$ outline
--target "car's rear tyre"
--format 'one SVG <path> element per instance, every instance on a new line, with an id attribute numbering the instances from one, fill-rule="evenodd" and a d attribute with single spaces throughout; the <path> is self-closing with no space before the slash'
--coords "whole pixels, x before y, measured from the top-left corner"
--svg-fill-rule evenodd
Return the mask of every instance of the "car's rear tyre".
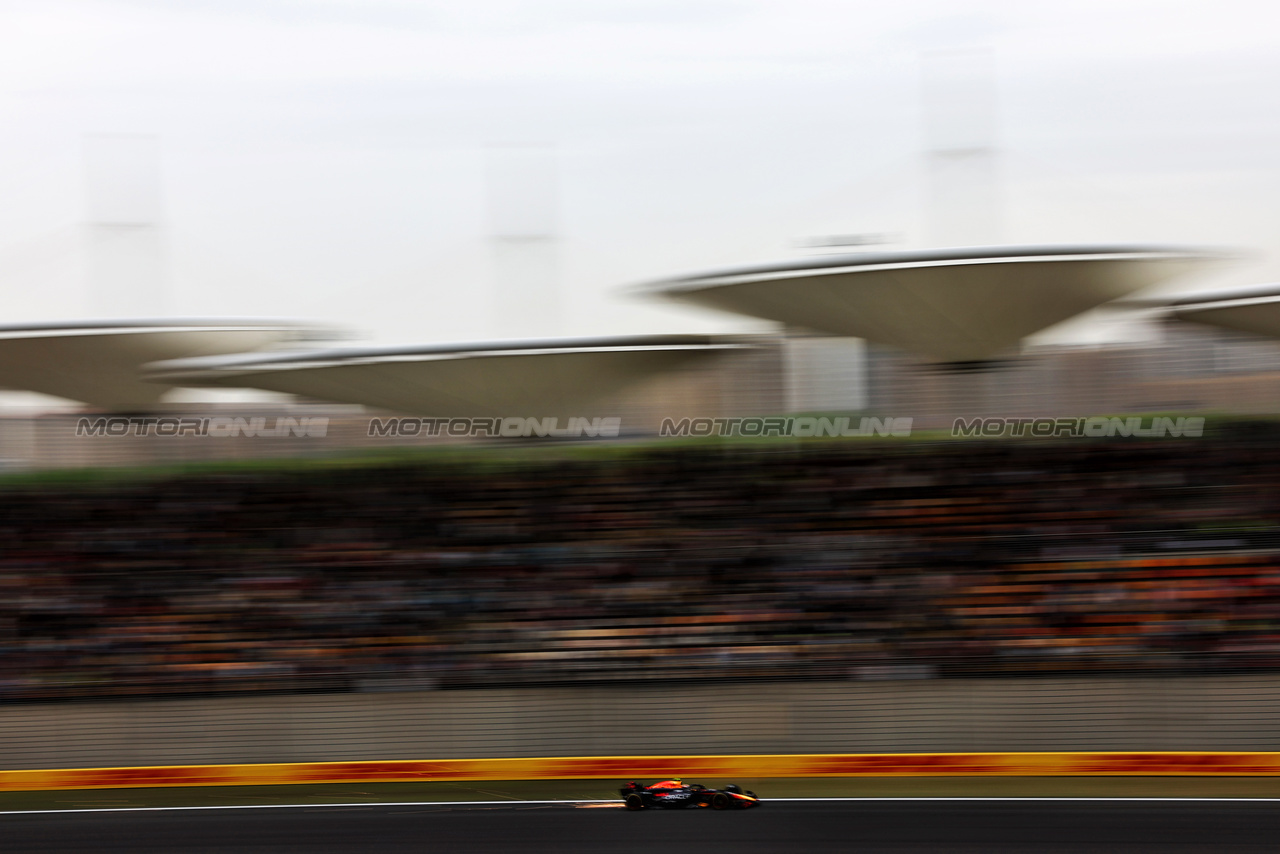
<path id="1" fill-rule="evenodd" d="M 629 794 L 625 800 L 625 806 L 628 811 L 638 811 L 644 808 L 643 798 L 638 794 Z"/>
<path id="2" fill-rule="evenodd" d="M 711 807 L 716 810 L 722 810 L 729 809 L 732 805 L 732 799 L 727 793 L 719 792 L 714 795 L 711 800 Z"/>

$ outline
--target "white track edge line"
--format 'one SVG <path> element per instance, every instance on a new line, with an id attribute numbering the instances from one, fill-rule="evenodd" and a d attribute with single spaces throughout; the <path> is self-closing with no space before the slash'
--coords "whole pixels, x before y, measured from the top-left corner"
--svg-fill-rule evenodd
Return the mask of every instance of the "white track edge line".
<path id="1" fill-rule="evenodd" d="M 831 797 L 775 798 L 762 799 L 760 803 L 787 802 L 866 801 L 991 801 L 1000 802 L 1009 801 L 1020 802 L 1024 801 L 1101 802 L 1111 801 L 1118 802 L 1280 802 L 1280 797 L 1167 797 L 1153 796 L 1149 797 L 1133 796 L 1120 797 L 1104 796 L 900 796 L 865 796 L 861 797 Z"/>
<path id="2" fill-rule="evenodd" d="M 203 805 L 139 807 L 72 808 L 0 811 L 0 816 L 55 814 L 230 810 L 411 807 L 557 805 L 623 803 L 615 799 L 592 799 L 562 800 L 523 800 L 372 802 L 339 803 L 284 804 Z M 1235 803 L 1280 803 L 1280 798 L 1212 797 L 1162 797 L 1050 796 L 1046 797 L 920 796 L 893 797 L 889 796 L 857 797 L 768 798 L 760 800 L 762 805 L 779 802 L 1076 802 L 1130 802 Z"/>

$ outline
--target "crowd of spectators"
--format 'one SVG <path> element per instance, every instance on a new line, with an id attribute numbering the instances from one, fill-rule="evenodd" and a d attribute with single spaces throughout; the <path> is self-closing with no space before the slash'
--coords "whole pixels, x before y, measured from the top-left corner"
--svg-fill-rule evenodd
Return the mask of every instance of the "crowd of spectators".
<path id="1" fill-rule="evenodd" d="M 1280 441 L 1132 440 L 791 443 L 619 450 L 580 457 L 506 455 L 489 462 L 335 467 L 72 486 L 13 487 L 0 492 L 0 701 L 214 692 L 379 690 L 675 679 L 900 678 L 1088 673 L 1180 673 L 1280 667 Z"/>

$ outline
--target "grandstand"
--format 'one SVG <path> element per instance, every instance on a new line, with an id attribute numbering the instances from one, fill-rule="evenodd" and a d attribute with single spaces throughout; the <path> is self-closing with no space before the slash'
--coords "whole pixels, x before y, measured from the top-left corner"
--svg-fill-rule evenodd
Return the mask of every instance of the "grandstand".
<path id="1" fill-rule="evenodd" d="M 1280 348 L 1265 336 L 1269 301 L 1117 300 L 1158 279 L 1217 263 L 1218 255 L 1167 250 L 1061 249 L 862 257 L 681 281 L 678 296 L 774 319 L 775 331 L 739 336 L 672 336 L 393 348 L 306 346 L 315 329 L 292 324 L 149 324 L 49 328 L 15 358 L 9 386 L 58 393 L 94 408 L 0 418 L 0 511 L 12 543 L 0 557 L 0 742 L 23 768 L 138 762 L 138 740 L 110 724 L 116 707 L 167 724 L 150 762 L 316 760 L 358 754 L 376 731 L 396 757 L 411 743 L 448 755 L 540 755 L 663 750 L 704 737 L 682 729 L 644 739 L 619 731 L 587 743 L 564 720 L 641 701 L 656 711 L 733 695 L 752 721 L 724 749 L 848 751 L 850 732 L 885 750 L 953 749 L 968 727 L 948 711 L 962 697 L 978 719 L 1043 694 L 1043 703 L 971 742 L 989 750 L 1155 744 L 1139 724 L 1106 722 L 1095 698 L 1147 708 L 1167 694 L 1247 720 L 1213 743 L 1229 749 L 1270 745 L 1263 710 L 1280 692 L 1280 551 L 1270 471 L 1278 445 L 1272 420 L 1280 395 Z M 1154 413 L 1209 414 L 1203 437 L 984 440 L 949 438 L 955 418 Z M 654 436 L 663 420 L 835 415 L 915 427 L 835 441 L 787 436 L 672 441 Z M 1043 325 L 1105 301 L 1154 318 L 1152 340 L 1086 347 L 1031 342 Z M 1055 312 L 968 313 L 955 309 L 1021 283 L 1038 305 L 1046 288 L 1062 290 Z M 815 330 L 728 297 L 742 280 L 796 310 L 810 301 L 829 322 Z M 482 726 L 455 740 L 444 729 L 528 703 L 540 710 L 506 743 Z M 266 391 L 274 403 L 175 403 L 177 388 Z M 1158 742 L 1179 747 L 1215 738 L 1209 711 L 1189 713 Z M 931 300 L 946 321 L 911 340 L 873 308 L 917 317 Z M 82 384 L 56 386 L 21 369 L 35 352 Z M 226 723 L 228 714 L 297 737 L 260 743 Z M 91 728 L 72 742 L 38 735 L 84 715 Z M 766 684 L 776 703 L 755 699 L 749 686 Z M 197 734 L 212 723 L 226 733 L 215 743 Z M 389 719 L 388 693 L 407 717 Z M 592 428 L 556 432 L 565 418 Z M 410 725 L 421 715 L 448 727 Z M 1167 687 L 1136 688 L 1137 676 Z"/>
<path id="2" fill-rule="evenodd" d="M 1224 435 L 1204 440 L 990 443 L 726 448 L 716 451 L 640 447 L 625 453 L 323 468 L 298 468 L 9 490 L 0 495 L 8 525 L 23 537 L 0 564 L 4 653 L 0 697 L 7 701 L 250 692 L 295 692 L 704 680 L 1148 674 L 1251 672 L 1280 668 L 1280 575 L 1269 467 L 1277 453 L 1272 440 Z"/>

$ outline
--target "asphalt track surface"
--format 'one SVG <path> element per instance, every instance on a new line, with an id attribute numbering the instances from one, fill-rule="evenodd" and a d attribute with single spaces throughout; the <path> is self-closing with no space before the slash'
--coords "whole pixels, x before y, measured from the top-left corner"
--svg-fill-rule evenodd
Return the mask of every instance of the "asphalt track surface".
<path id="1" fill-rule="evenodd" d="M 520 802 L 477 805 L 395 805 L 339 807 L 194 809 L 0 814 L 0 850 L 7 852 L 320 852 L 588 852 L 808 852 L 1082 852 L 1272 852 L 1280 848 L 1280 802 L 1174 801 L 934 800 L 777 801 L 749 811 L 717 813 L 710 810 L 628 812 L 615 808 Z"/>

